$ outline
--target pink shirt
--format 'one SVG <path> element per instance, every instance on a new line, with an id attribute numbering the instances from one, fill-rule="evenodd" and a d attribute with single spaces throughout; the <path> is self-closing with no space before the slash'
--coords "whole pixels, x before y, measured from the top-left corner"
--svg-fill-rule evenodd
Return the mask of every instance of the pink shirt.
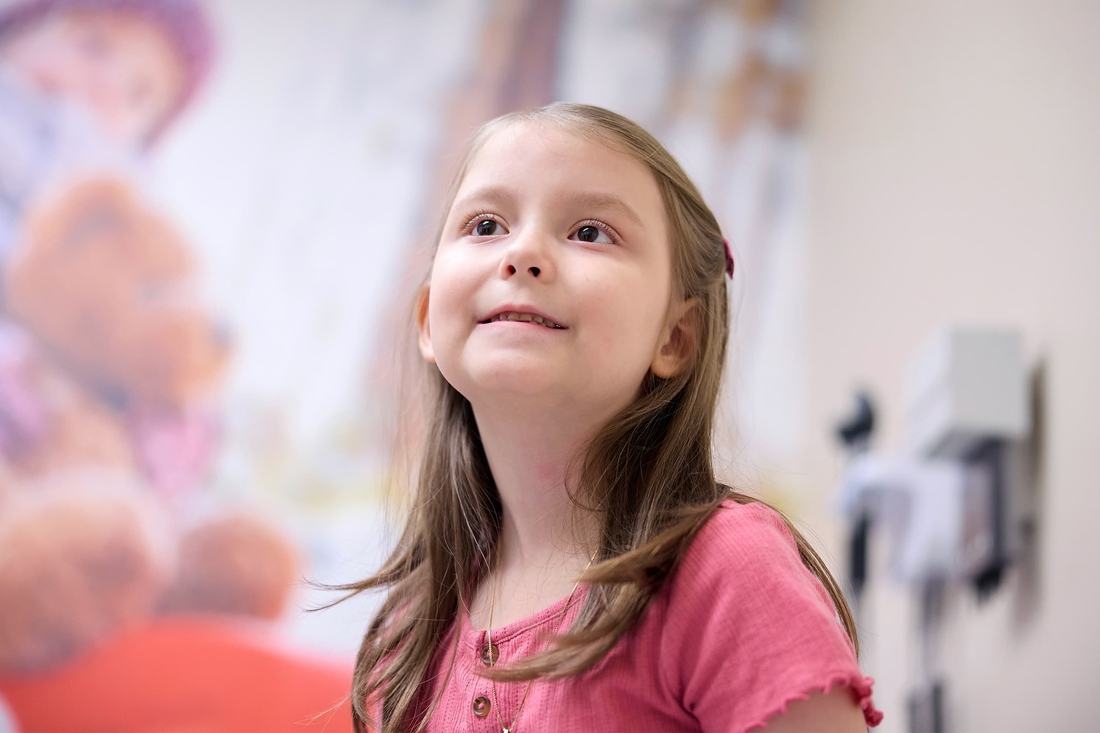
<path id="1" fill-rule="evenodd" d="M 842 684 L 847 687 L 872 727 L 883 719 L 871 701 L 872 679 L 864 677 L 824 587 L 801 563 L 791 534 L 776 513 L 759 504 L 741 505 L 727 500 L 701 530 L 689 548 L 678 571 L 653 602 L 643 619 L 601 662 L 579 677 L 533 683 L 514 730 L 583 733 L 594 731 L 697 731 L 736 733 L 763 726 L 770 717 L 785 710 L 789 702 Z M 500 731 L 490 682 L 475 673 L 485 669 L 481 657 L 488 638 L 485 631 L 472 629 L 466 616 L 459 617 L 457 652 L 454 643 L 455 625 L 439 648 L 422 694 L 443 694 L 429 721 L 428 731 Z M 539 634 L 556 630 L 564 599 L 538 613 L 492 632 L 503 663 L 543 649 Z M 527 683 L 497 683 L 497 700 L 505 726 L 511 724 Z M 566 629 L 580 607 L 586 588 L 580 587 L 566 612 L 561 628 Z M 456 659 L 449 680 L 445 674 L 453 653 Z"/>

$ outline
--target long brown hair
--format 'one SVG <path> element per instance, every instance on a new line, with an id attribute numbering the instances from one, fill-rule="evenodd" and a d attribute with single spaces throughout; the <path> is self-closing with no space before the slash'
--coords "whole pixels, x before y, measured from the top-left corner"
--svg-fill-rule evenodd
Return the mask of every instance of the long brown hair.
<path id="1" fill-rule="evenodd" d="M 678 163 L 651 135 L 629 120 L 599 107 L 561 103 L 496 119 L 474 134 L 455 175 L 446 212 L 473 158 L 493 132 L 518 121 L 546 124 L 592 139 L 639 160 L 652 172 L 661 192 L 669 224 L 674 297 L 697 300 L 694 353 L 688 367 L 666 380 L 648 373 L 637 398 L 596 435 L 579 460 L 579 479 L 570 491 L 575 504 L 602 517 L 602 535 L 596 561 L 582 578 L 590 587 L 575 623 L 543 652 L 486 674 L 502 682 L 574 675 L 591 668 L 637 623 L 677 565 L 696 533 L 724 499 L 747 503 L 757 500 L 716 482 L 712 464 L 712 434 L 729 334 L 726 252 L 718 222 Z M 427 365 L 431 387 L 429 419 L 415 474 L 415 491 L 404 530 L 392 554 L 374 576 L 341 588 L 356 593 L 385 586 L 390 591 L 368 628 L 357 657 L 352 694 L 356 727 L 375 726 L 380 712 L 383 733 L 391 733 L 427 720 L 410 720 L 419 687 L 462 602 L 490 570 L 502 520 L 502 506 L 482 446 L 470 403 L 442 377 L 435 365 Z M 836 581 L 803 535 L 787 520 L 802 560 L 829 592 L 845 630 L 859 653 L 854 621 Z"/>

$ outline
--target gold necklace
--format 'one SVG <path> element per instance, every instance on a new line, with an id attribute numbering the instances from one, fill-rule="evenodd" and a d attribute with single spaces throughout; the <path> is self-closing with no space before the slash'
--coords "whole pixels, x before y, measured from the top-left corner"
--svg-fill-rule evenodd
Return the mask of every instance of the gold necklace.
<path id="1" fill-rule="evenodd" d="M 505 727 L 498 702 L 495 680 L 491 680 L 492 698 L 492 705 L 494 709 L 503 733 L 513 733 L 520 714 L 534 680 L 528 682 L 512 722 L 510 726 Z M 490 666 L 494 666 L 499 655 L 494 657 L 491 633 L 495 606 L 496 582 L 495 577 L 491 596 L 490 611 L 487 632 L 489 651 Z M 571 591 L 559 616 L 555 633 L 559 630 L 565 614 L 580 583 L 579 578 Z M 598 550 L 592 556 L 581 575 L 588 571 L 598 552 Z"/>

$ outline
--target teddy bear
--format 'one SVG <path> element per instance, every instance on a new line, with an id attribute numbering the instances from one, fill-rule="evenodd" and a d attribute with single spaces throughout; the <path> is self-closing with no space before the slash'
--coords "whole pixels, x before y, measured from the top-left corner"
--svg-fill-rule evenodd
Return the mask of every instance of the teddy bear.
<path id="1" fill-rule="evenodd" d="M 42 669 L 59 663 L 122 629 L 158 614 L 228 614 L 273 619 L 284 613 L 301 568 L 297 548 L 279 529 L 247 510 L 212 515 L 185 526 L 177 518 L 203 485 L 217 445 L 216 417 L 211 406 L 230 351 L 227 337 L 196 298 L 197 267 L 185 240 L 122 179 L 100 176 L 76 182 L 31 215 L 4 272 L 0 351 L 0 610 L 0 671 Z"/>
<path id="2" fill-rule="evenodd" d="M 21 247 L 14 252 L 3 277 L 4 316 L 29 332 L 44 355 L 95 399 L 97 407 L 113 413 L 117 426 L 128 433 L 134 459 L 155 489 L 171 494 L 185 493 L 201 481 L 216 442 L 216 420 L 210 402 L 228 358 L 228 338 L 199 301 L 196 285 L 198 270 L 188 245 L 163 217 L 149 209 L 126 181 L 103 177 L 80 180 L 49 206 L 28 220 Z M 59 449 L 56 440 L 38 441 L 37 453 Z M 37 457 L 36 462 L 51 466 L 53 456 Z"/>
<path id="3" fill-rule="evenodd" d="M 21 248 L 14 251 L 4 279 L 4 308 L 8 315 L 28 328 L 45 348 L 94 389 L 129 406 L 181 408 L 212 391 L 228 358 L 228 344 L 223 331 L 215 325 L 198 300 L 195 285 L 198 269 L 188 246 L 164 218 L 147 208 L 126 181 L 112 178 L 94 178 L 78 181 L 51 207 L 28 221 Z"/>

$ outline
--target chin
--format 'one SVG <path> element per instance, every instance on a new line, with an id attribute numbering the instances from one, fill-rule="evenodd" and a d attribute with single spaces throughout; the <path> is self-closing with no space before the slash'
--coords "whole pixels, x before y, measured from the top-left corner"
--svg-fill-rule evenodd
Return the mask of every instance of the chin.
<path id="1" fill-rule="evenodd" d="M 525 364 L 515 358 L 471 365 L 460 369 L 446 369 L 441 366 L 441 371 L 449 383 L 472 403 L 476 403 L 483 399 L 497 400 L 511 398 L 540 399 L 560 393 L 564 388 L 557 375 L 544 364 Z"/>

